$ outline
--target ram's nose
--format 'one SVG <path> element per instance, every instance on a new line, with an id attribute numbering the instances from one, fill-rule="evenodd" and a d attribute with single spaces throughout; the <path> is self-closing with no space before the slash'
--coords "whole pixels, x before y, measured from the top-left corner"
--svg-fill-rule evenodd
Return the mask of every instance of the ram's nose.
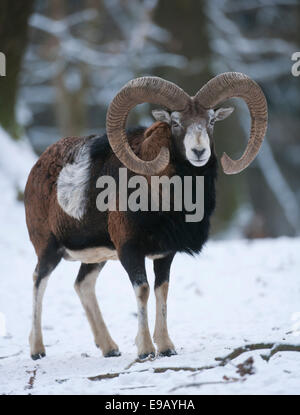
<path id="1" fill-rule="evenodd" d="M 206 149 L 199 150 L 195 148 L 192 149 L 193 152 L 196 156 L 198 160 L 200 160 L 202 155 L 204 154 L 205 150 Z"/>

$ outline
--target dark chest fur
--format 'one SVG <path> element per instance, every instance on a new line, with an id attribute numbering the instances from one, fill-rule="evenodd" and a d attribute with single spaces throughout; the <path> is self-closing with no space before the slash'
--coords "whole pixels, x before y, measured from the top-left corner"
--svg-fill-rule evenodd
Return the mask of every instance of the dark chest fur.
<path id="1" fill-rule="evenodd" d="M 150 211 L 144 212 L 139 211 L 135 212 L 130 211 L 124 212 L 132 229 L 131 236 L 133 240 L 146 255 L 152 255 L 170 252 L 185 252 L 191 254 L 198 253 L 208 238 L 210 222 L 210 217 L 215 207 L 215 183 L 217 171 L 217 160 L 213 154 L 208 164 L 202 168 L 196 168 L 183 160 L 177 160 L 175 155 L 171 151 L 171 162 L 175 167 L 175 174 L 180 177 L 189 176 L 193 177 L 192 193 L 195 202 L 196 176 L 204 176 L 204 218 L 199 222 L 186 222 L 186 215 L 192 213 L 185 211 L 172 211 L 172 206 L 170 212 L 163 211 L 155 212 Z M 96 199 L 100 190 L 95 187 L 98 177 L 105 175 L 113 176 L 118 184 L 119 168 L 123 167 L 110 148 L 106 136 L 94 137 L 91 149 L 92 168 L 89 193 L 91 197 L 89 201 L 87 219 L 83 219 L 76 232 L 66 233 L 64 240 L 64 245 L 71 249 L 82 249 L 88 247 L 105 246 L 113 248 L 114 246 L 110 238 L 107 226 L 107 212 L 96 212 Z M 143 133 L 144 129 L 140 128 L 132 133 L 132 137 L 139 136 Z M 135 174 L 128 173 L 128 179 Z M 182 190 L 184 195 L 184 180 Z"/>
<path id="2" fill-rule="evenodd" d="M 197 169 L 184 163 L 179 165 L 176 163 L 177 168 L 175 174 L 183 179 L 184 176 L 192 176 L 192 191 L 193 201 L 196 201 L 196 174 L 200 176 L 204 176 L 204 215 L 202 220 L 198 222 L 187 222 L 187 215 L 193 213 L 184 209 L 184 202 L 181 203 L 183 207 L 182 211 L 176 211 L 172 210 L 172 192 L 171 195 L 171 211 L 147 212 L 127 212 L 132 227 L 135 229 L 135 234 L 138 239 L 139 246 L 143 247 L 147 254 L 156 254 L 168 252 L 185 252 L 191 254 L 200 252 L 209 235 L 210 217 L 214 210 L 215 206 L 215 185 L 217 162 L 214 155 L 205 169 Z M 182 179 L 182 193 L 185 193 L 184 181 Z M 202 199 L 197 201 L 198 203 L 202 203 Z"/>

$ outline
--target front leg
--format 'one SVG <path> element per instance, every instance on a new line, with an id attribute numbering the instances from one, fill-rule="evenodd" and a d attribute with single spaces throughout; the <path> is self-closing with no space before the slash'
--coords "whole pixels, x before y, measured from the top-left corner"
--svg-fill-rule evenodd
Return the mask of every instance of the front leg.
<path id="1" fill-rule="evenodd" d="M 155 284 L 156 308 L 156 317 L 155 328 L 153 337 L 155 342 L 158 347 L 158 352 L 160 355 L 167 356 L 175 355 L 176 353 L 174 345 L 172 341 L 170 340 L 167 327 L 167 300 L 169 281 L 169 276 L 171 264 L 175 254 L 171 254 L 161 259 L 154 260 Z"/>
<path id="2" fill-rule="evenodd" d="M 127 241 L 120 250 L 119 257 L 122 264 L 128 274 L 134 289 L 137 301 L 138 315 L 138 332 L 135 340 L 138 350 L 138 355 L 141 360 L 149 356 L 155 357 L 155 349 L 151 339 L 148 323 L 147 309 L 147 305 L 149 294 L 149 285 L 147 279 L 145 267 L 145 257 L 139 250 L 138 246 Z"/>

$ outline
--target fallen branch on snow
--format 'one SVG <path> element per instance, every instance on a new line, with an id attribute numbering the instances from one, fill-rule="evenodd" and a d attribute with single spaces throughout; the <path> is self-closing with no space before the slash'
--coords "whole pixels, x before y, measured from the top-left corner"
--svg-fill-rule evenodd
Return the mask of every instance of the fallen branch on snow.
<path id="1" fill-rule="evenodd" d="M 178 371 L 199 372 L 224 366 L 242 354 L 250 351 L 261 350 L 269 350 L 268 354 L 260 355 L 264 360 L 269 361 L 272 356 L 278 352 L 283 351 L 293 351 L 300 352 L 300 345 L 296 345 L 275 343 L 256 343 L 252 344 L 249 344 L 235 349 L 229 354 L 223 357 L 218 357 L 214 359 L 220 363 L 198 367 L 158 367 L 151 368 L 153 373 L 164 373 L 169 370 L 174 371 Z M 86 378 L 91 381 L 100 381 L 106 379 L 112 379 L 124 374 L 147 372 L 149 368 L 140 370 L 132 371 L 127 370 L 135 363 L 143 363 L 146 361 L 152 361 L 156 359 L 147 359 L 143 360 L 137 359 L 128 365 L 124 371 L 112 373 L 108 373 Z M 249 371 L 242 371 L 246 362 L 248 366 L 251 360 L 247 359 L 244 363 L 236 366 L 238 370 L 237 372 L 242 376 L 245 374 L 253 374 L 252 367 L 249 367 Z M 194 383 L 185 385 L 186 387 L 201 386 L 209 383 L 200 383 L 198 384 Z M 231 383 L 237 379 L 230 379 L 226 382 L 221 382 L 222 383 Z M 221 383 L 219 382 L 213 382 L 216 383 Z"/>
<path id="2" fill-rule="evenodd" d="M 268 349 L 271 351 L 267 354 L 261 355 L 262 358 L 267 361 L 276 353 L 282 351 L 295 351 L 300 352 L 300 345 L 294 345 L 282 343 L 283 344 L 277 343 L 253 343 L 255 344 L 250 344 L 234 349 L 231 353 L 224 357 L 218 357 L 214 359 L 220 362 L 219 366 L 224 366 L 230 361 L 234 359 L 244 353 L 251 351 Z"/>

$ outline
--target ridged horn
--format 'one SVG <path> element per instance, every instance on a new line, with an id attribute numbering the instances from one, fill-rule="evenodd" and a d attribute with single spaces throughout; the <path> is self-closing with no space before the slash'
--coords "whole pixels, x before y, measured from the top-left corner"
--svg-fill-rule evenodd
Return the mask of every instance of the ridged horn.
<path id="1" fill-rule="evenodd" d="M 246 168 L 254 159 L 258 153 L 266 132 L 268 115 L 266 99 L 261 89 L 257 83 L 244 74 L 236 72 L 226 72 L 215 77 L 208 82 L 199 90 L 194 99 L 198 101 L 200 105 L 207 109 L 215 107 L 222 102 L 230 98 L 235 97 L 242 98 L 247 104 L 251 117 L 251 126 L 250 137 L 246 148 L 241 158 L 237 160 L 232 160 L 225 152 L 222 157 L 221 162 L 223 169 L 226 174 L 235 174 L 240 172 Z"/>
<path id="2" fill-rule="evenodd" d="M 130 81 L 119 91 L 111 103 L 107 112 L 106 125 L 108 138 L 112 149 L 123 164 L 129 169 L 139 174 L 146 175 L 153 175 L 157 174 L 166 168 L 169 162 L 169 151 L 166 147 L 162 147 L 157 157 L 151 161 L 145 161 L 136 156 L 128 142 L 125 129 L 128 115 L 131 109 L 137 105 L 143 103 L 149 103 L 161 105 L 166 107 L 172 111 L 178 110 L 179 111 L 183 110 L 191 99 L 183 90 L 173 83 L 157 77 L 141 77 Z"/>

